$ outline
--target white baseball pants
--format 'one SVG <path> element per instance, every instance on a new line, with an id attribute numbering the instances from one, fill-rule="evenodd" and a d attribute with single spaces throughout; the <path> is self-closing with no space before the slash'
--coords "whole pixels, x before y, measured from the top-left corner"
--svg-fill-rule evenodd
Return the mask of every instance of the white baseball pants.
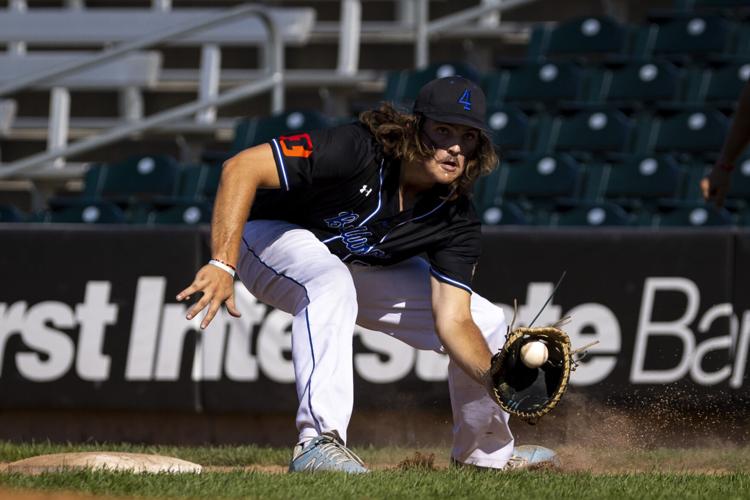
<path id="1" fill-rule="evenodd" d="M 394 266 L 372 267 L 345 264 L 308 230 L 283 221 L 259 220 L 245 224 L 237 275 L 251 293 L 261 301 L 293 315 L 292 352 L 299 406 L 296 422 L 301 442 L 334 429 L 345 441 L 353 404 L 353 363 L 352 338 L 355 324 L 391 335 L 418 349 L 444 352 L 435 331 L 432 311 L 429 266 L 423 259 L 415 257 Z M 451 361 L 449 365 L 449 388 L 454 422 L 452 457 L 460 462 L 485 467 L 501 468 L 508 461 L 513 449 L 513 438 L 508 425 L 508 415 L 495 404 L 481 385 L 476 383 Z M 471 304 L 473 318 L 494 353 L 504 342 L 506 326 L 503 310 L 474 293 Z"/>

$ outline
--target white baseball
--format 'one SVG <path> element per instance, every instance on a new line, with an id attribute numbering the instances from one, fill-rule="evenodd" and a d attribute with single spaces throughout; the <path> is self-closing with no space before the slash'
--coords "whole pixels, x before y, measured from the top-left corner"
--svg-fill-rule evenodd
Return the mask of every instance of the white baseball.
<path id="1" fill-rule="evenodd" d="M 538 368 L 548 360 L 548 350 L 545 344 L 540 341 L 532 341 L 524 344 L 521 348 L 520 354 L 521 360 L 528 368 Z"/>

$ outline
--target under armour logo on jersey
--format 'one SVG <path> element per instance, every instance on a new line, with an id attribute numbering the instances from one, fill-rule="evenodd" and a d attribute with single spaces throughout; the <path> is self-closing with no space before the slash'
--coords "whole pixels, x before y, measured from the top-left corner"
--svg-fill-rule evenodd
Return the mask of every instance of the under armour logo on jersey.
<path id="1" fill-rule="evenodd" d="M 464 110 L 468 110 L 467 111 L 471 110 L 472 105 L 471 100 L 471 91 L 468 89 L 464 89 L 464 90 L 457 102 L 464 105 Z"/>
<path id="2" fill-rule="evenodd" d="M 368 186 L 367 185 L 363 185 L 361 189 L 359 191 L 360 193 L 364 193 L 366 197 L 369 196 L 372 191 L 372 188 L 368 188 Z"/>

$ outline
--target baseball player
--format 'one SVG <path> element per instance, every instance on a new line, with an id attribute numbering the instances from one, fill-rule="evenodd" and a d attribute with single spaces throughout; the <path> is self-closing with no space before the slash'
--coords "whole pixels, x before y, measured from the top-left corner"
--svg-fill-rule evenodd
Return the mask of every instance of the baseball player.
<path id="1" fill-rule="evenodd" d="M 224 164 L 212 221 L 212 260 L 198 271 L 192 284 L 179 293 L 176 300 L 184 300 L 201 291 L 202 296 L 186 313 L 189 320 L 206 309 L 201 328 L 205 328 L 223 304 L 233 316 L 239 316 L 232 293 L 235 272 L 250 292 L 261 301 L 293 315 L 292 352 L 299 403 L 296 419 L 299 436 L 289 471 L 315 470 L 368 471 L 360 459 L 345 446 L 353 401 L 352 335 L 355 324 L 395 337 L 418 349 L 434 350 L 449 354 L 449 388 L 454 419 L 452 462 L 492 469 L 557 463 L 554 451 L 536 446 L 515 448 L 507 416 L 489 395 L 485 383 L 492 353 L 502 346 L 507 327 L 502 310 L 471 290 L 472 277 L 480 252 L 480 224 L 468 196 L 475 180 L 495 167 L 498 160 L 485 130 L 485 95 L 475 83 L 458 76 L 431 81 L 420 90 L 412 114 L 402 114 L 389 105 L 363 113 L 358 122 L 330 129 L 281 137 L 239 153 Z"/>

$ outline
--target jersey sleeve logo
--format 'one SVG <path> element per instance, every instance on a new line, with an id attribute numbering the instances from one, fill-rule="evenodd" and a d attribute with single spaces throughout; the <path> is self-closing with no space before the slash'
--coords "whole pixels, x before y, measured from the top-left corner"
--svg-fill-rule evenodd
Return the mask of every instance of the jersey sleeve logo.
<path id="1" fill-rule="evenodd" d="M 301 133 L 299 134 L 280 136 L 278 139 L 282 151 L 285 156 L 289 157 L 308 158 L 313 153 L 313 147 L 310 135 L 307 133 Z"/>

